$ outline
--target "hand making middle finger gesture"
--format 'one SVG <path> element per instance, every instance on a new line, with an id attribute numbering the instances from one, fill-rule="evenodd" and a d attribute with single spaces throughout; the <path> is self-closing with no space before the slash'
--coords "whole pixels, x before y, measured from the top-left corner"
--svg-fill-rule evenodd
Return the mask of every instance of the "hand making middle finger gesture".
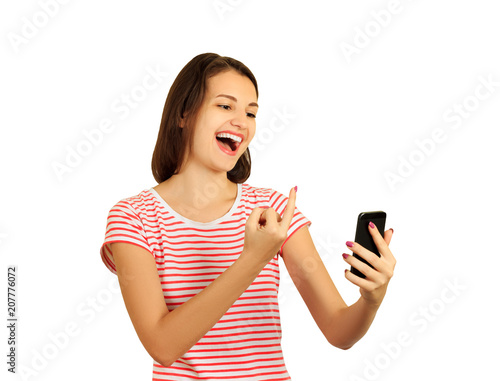
<path id="1" fill-rule="evenodd" d="M 250 215 L 246 223 L 245 230 L 245 238 L 244 247 L 242 255 L 250 255 L 259 262 L 264 263 L 268 263 L 276 254 L 287 237 L 288 230 L 294 214 L 295 209 L 296 189 L 291 188 L 287 204 L 282 217 L 272 208 L 255 208 Z"/>

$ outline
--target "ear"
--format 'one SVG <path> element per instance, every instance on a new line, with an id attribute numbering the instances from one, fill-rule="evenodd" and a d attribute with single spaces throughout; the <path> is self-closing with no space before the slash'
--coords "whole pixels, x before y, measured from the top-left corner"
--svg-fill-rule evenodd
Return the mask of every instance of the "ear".
<path id="1" fill-rule="evenodd" d="M 188 114 L 184 113 L 183 113 L 182 117 L 181 117 L 179 126 L 180 128 L 184 128 L 186 124 L 186 115 Z"/>

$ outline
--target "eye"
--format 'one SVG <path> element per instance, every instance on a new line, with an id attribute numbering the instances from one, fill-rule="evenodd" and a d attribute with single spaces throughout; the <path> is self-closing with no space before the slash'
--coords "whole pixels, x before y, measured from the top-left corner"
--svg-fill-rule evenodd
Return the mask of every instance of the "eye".
<path id="1" fill-rule="evenodd" d="M 252 113 L 247 113 L 247 116 L 251 118 L 256 118 L 256 115 Z"/>
<path id="2" fill-rule="evenodd" d="M 232 108 L 228 105 L 222 104 L 223 105 L 218 105 L 218 107 L 220 107 L 226 110 L 230 110 Z"/>

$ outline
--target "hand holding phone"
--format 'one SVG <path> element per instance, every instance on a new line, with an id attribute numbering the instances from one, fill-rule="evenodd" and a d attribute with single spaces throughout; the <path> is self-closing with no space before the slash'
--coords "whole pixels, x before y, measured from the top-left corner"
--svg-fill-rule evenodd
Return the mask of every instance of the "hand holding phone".
<path id="1" fill-rule="evenodd" d="M 375 254 L 380 257 L 380 254 L 368 229 L 368 225 L 370 221 L 374 223 L 381 235 L 384 236 L 384 232 L 386 219 L 386 213 L 382 211 L 375 211 L 373 212 L 364 212 L 359 214 L 356 228 L 355 239 L 354 241 Z M 351 266 L 351 272 L 361 278 L 365 278 L 365 275 L 355 268 Z M 356 258 L 372 267 L 368 262 L 356 254 L 353 254 Z"/>
<path id="2" fill-rule="evenodd" d="M 351 265 L 351 271 L 345 270 L 345 278 L 360 288 L 361 297 L 365 303 L 377 307 L 382 303 L 390 280 L 393 276 L 396 260 L 389 248 L 393 233 L 393 230 L 384 231 L 386 214 L 382 211 L 361 213 L 358 217 L 358 222 L 356 230 L 355 242 L 346 242 L 346 245 L 353 251 L 353 255 L 343 254 L 344 260 Z M 363 272 L 363 273 L 354 267 L 358 266 Z M 374 225 L 369 226 L 370 220 Z M 361 257 L 366 257 L 367 261 Z"/>

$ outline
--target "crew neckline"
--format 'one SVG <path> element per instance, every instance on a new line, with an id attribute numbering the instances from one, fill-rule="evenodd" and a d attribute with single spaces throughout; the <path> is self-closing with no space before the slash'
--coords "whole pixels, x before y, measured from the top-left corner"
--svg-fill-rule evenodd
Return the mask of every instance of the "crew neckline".
<path id="1" fill-rule="evenodd" d="M 228 212 L 222 216 L 214 220 L 207 222 L 201 222 L 192 220 L 180 214 L 170 207 L 170 206 L 158 193 L 153 187 L 149 189 L 150 193 L 155 197 L 166 210 L 180 220 L 184 222 L 189 225 L 201 227 L 205 227 L 218 224 L 222 222 L 232 216 L 238 207 L 241 199 L 242 191 L 242 184 L 238 182 L 237 187 L 237 195 L 235 200 L 232 206 Z"/>

